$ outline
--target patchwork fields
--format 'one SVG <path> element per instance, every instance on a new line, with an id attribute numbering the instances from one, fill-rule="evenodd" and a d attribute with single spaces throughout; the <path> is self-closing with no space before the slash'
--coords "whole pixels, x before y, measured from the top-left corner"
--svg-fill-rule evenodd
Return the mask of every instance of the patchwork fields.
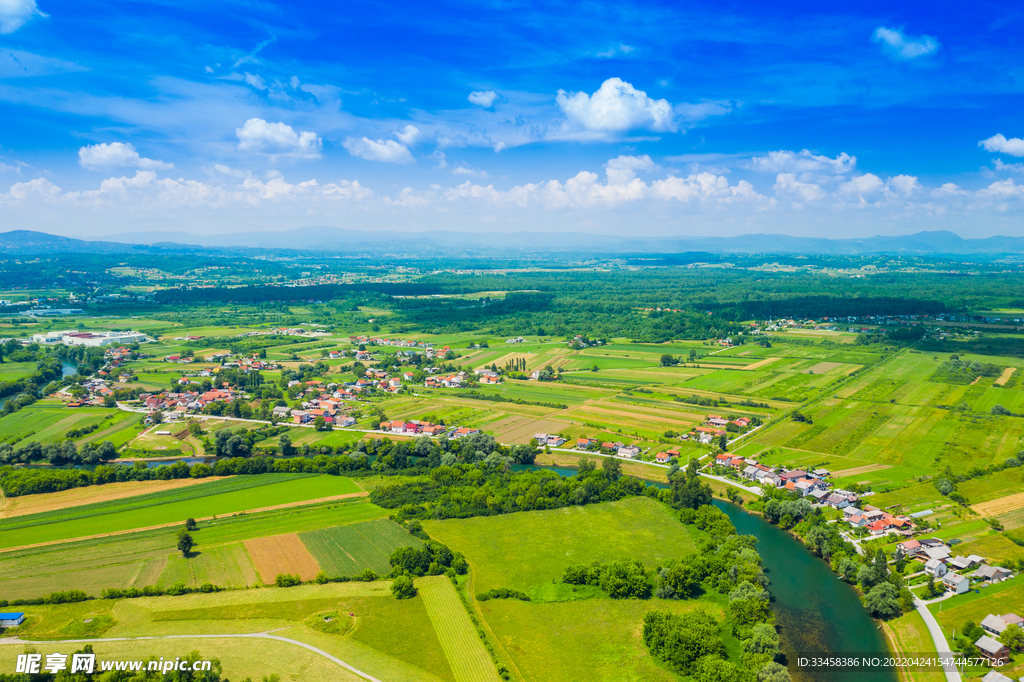
<path id="1" fill-rule="evenodd" d="M 0 549 L 113 533 L 171 523 L 182 522 L 187 518 L 203 518 L 272 506 L 359 492 L 359 488 L 350 480 L 341 477 L 294 474 L 265 474 L 253 476 L 237 476 L 203 485 L 29 515 L 0 521 Z"/>
<path id="2" fill-rule="evenodd" d="M 303 533 L 298 536 L 323 570 L 330 576 L 356 576 L 368 567 L 380 575 L 390 570 L 389 556 L 399 547 L 422 547 L 423 543 L 393 522 L 387 519 L 335 527 Z"/>

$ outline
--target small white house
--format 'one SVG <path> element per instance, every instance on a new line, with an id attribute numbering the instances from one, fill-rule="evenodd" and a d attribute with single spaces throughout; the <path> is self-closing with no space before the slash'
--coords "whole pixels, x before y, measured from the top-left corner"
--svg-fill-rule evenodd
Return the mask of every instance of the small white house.
<path id="1" fill-rule="evenodd" d="M 970 578 L 953 572 L 948 572 L 942 579 L 946 588 L 957 595 L 964 594 L 970 591 Z"/>
<path id="2" fill-rule="evenodd" d="M 943 578 L 946 574 L 948 569 L 944 563 L 937 559 L 931 559 L 925 563 L 925 572 L 937 578 Z"/>

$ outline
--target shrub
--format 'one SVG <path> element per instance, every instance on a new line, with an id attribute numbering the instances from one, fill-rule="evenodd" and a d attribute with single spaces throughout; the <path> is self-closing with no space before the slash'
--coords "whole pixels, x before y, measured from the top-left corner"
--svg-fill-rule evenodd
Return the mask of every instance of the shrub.
<path id="1" fill-rule="evenodd" d="M 284 573 L 276 575 L 275 584 L 279 587 L 290 587 L 302 584 L 301 578 L 297 575 L 293 574 L 285 574 Z"/>

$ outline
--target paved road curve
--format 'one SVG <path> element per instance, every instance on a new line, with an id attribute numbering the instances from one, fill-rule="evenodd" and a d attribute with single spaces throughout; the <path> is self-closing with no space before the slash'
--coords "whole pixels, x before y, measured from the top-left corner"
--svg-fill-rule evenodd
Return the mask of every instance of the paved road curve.
<path id="1" fill-rule="evenodd" d="M 0 638 L 0 644 L 30 644 L 35 645 L 51 643 L 88 643 L 174 639 L 187 639 L 208 638 L 212 639 L 225 638 L 255 638 L 277 640 L 302 647 L 333 662 L 360 677 L 371 682 L 383 682 L 383 681 L 357 669 L 325 651 L 303 642 L 274 635 L 264 631 L 264 633 L 232 634 L 201 635 L 197 634 L 181 635 L 86 639 L 76 639 L 49 641 L 39 640 L 22 640 L 18 638 Z"/>
<path id="2" fill-rule="evenodd" d="M 942 631 L 938 623 L 927 607 L 927 603 L 919 599 L 915 598 L 915 605 L 924 620 L 932 638 L 939 656 L 943 658 L 951 658 L 952 654 Z M 962 678 L 960 672 L 954 665 L 944 663 L 943 667 L 947 682 L 962 682 Z"/>

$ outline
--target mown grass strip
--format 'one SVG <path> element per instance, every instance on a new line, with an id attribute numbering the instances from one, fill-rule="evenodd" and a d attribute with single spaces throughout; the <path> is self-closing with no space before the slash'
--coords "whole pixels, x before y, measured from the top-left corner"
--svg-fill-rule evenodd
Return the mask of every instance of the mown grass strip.
<path id="1" fill-rule="evenodd" d="M 9 530 L 0 525 L 0 548 L 17 547 L 110 533 L 117 533 L 183 521 L 189 517 L 198 519 L 324 498 L 337 495 L 359 492 L 354 483 L 348 479 L 326 475 L 295 478 L 256 488 L 255 492 L 248 489 L 239 490 L 187 500 L 181 500 L 103 515 L 93 518 L 78 518 L 31 527 L 19 523 L 17 528 Z M 18 517 L 19 522 L 30 517 Z"/>
<path id="2" fill-rule="evenodd" d="M 490 657 L 449 579 L 443 575 L 417 580 L 417 586 L 433 626 L 453 672 L 456 682 L 500 682 L 500 678 Z"/>
<path id="3" fill-rule="evenodd" d="M 305 477 L 314 477 L 318 474 L 282 474 L 242 475 L 205 483 L 187 490 L 173 489 L 45 512 L 21 516 L 6 520 L 0 521 L 0 532 L 27 527 L 37 527 L 43 525 L 124 512 L 174 502 L 178 502 L 250 489 Z"/>

